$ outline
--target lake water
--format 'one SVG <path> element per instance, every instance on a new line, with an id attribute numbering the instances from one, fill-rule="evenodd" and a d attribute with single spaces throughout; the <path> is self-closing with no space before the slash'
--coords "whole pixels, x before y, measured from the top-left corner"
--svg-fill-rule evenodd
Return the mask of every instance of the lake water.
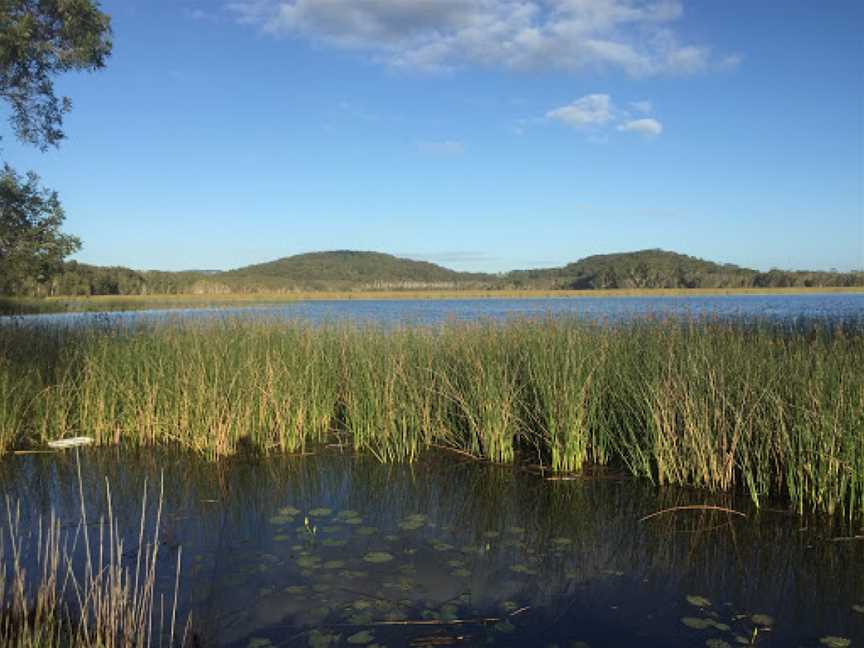
<path id="1" fill-rule="evenodd" d="M 417 465 L 384 466 L 368 458 L 331 454 L 266 459 L 240 458 L 214 464 L 170 451 L 82 451 L 85 500 L 92 520 L 105 512 L 105 478 L 109 479 L 115 514 L 134 548 L 144 482 L 155 485 L 164 474 L 165 496 L 161 530 L 161 590 L 171 595 L 177 551 L 182 545 L 181 612 L 191 614 L 198 644 L 238 647 L 356 645 L 399 646 L 723 646 L 746 640 L 758 646 L 819 646 L 824 636 L 844 637 L 861 646 L 864 638 L 864 541 L 840 539 L 863 533 L 860 528 L 838 520 L 801 519 L 781 507 L 754 511 L 744 499 L 712 498 L 699 491 L 654 487 L 607 471 L 573 481 L 549 481 L 518 468 L 502 468 L 432 453 Z M 75 453 L 11 457 L 0 462 L 0 482 L 12 502 L 19 501 L 27 525 L 54 506 L 72 534 L 79 517 Z M 645 516 L 670 507 L 706 504 L 735 508 L 747 517 L 706 510 L 668 512 L 643 521 Z"/>
<path id="2" fill-rule="evenodd" d="M 0 318 L 0 322 L 49 323 L 62 325 L 110 322 L 124 324 L 169 320 L 236 318 L 280 318 L 318 323 L 327 322 L 344 322 L 393 325 L 430 324 L 481 319 L 502 320 L 519 317 L 572 316 L 616 322 L 650 315 L 691 317 L 712 316 L 723 318 L 761 318 L 787 322 L 817 319 L 860 322 L 864 317 L 864 294 L 825 294 L 649 297 L 591 297 L 542 299 L 368 300 L 307 301 L 236 308 L 187 309 L 98 313 L 70 313 Z"/>

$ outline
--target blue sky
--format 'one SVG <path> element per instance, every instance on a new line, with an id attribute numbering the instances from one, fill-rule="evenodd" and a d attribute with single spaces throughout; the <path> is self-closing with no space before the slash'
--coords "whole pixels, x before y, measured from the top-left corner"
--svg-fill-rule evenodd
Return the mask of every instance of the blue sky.
<path id="1" fill-rule="evenodd" d="M 459 269 L 493 271 L 563 264 L 591 254 L 657 247 L 757 268 L 864 268 L 864 131 L 864 46 L 864 6 L 861 2 L 612 0 L 104 0 L 102 6 L 113 18 L 115 49 L 105 71 L 62 77 L 57 88 L 74 99 L 62 147 L 44 154 L 17 144 L 3 126 L 3 157 L 19 170 L 34 168 L 60 195 L 68 214 L 65 229 L 83 238 L 80 261 L 146 269 L 229 268 L 319 249 L 366 249 L 423 259 Z"/>

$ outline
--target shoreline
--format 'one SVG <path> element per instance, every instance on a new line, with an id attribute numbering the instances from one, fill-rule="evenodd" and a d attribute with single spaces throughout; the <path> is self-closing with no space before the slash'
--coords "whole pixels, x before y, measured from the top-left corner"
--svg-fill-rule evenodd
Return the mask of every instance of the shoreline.
<path id="1" fill-rule="evenodd" d="M 235 293 L 219 295 L 177 294 L 149 295 L 108 295 L 34 298 L 0 297 L 0 315 L 15 315 L 133 310 L 153 310 L 198 307 L 229 308 L 237 306 L 284 304 L 308 301 L 411 301 L 525 299 L 656 298 L 770 296 L 864 294 L 864 286 L 851 287 L 729 288 L 657 289 L 577 290 L 440 290 L 372 291 L 318 291 Z"/>

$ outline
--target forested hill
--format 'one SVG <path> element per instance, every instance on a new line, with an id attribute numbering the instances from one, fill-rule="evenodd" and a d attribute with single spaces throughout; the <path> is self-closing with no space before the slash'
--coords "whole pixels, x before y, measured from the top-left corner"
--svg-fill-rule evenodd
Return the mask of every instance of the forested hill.
<path id="1" fill-rule="evenodd" d="M 47 295 L 148 294 L 178 294 L 182 293 L 209 294 L 275 291 L 358 290 L 399 290 L 493 288 L 499 280 L 495 275 L 457 272 L 428 262 L 412 260 L 381 253 L 343 250 L 302 254 L 228 271 L 187 271 L 183 272 L 137 271 L 122 267 L 102 267 L 72 262 L 66 263 L 58 274 L 41 286 L 33 286 L 31 293 Z"/>
<path id="2" fill-rule="evenodd" d="M 189 271 L 183 272 L 137 271 L 121 267 L 99 267 L 70 261 L 46 283 L 30 285 L 26 294 L 40 295 L 155 294 L 202 294 L 329 290 L 520 289 L 579 289 L 732 288 L 814 287 L 864 286 L 864 272 L 846 273 L 773 270 L 762 272 L 729 264 L 720 264 L 672 252 L 654 249 L 634 252 L 590 256 L 558 268 L 518 270 L 499 275 L 459 272 L 430 263 L 374 252 L 340 251 L 307 253 L 228 271 Z"/>
<path id="3" fill-rule="evenodd" d="M 277 289 L 290 285 L 305 289 L 378 289 L 457 288 L 461 286 L 478 286 L 482 283 L 494 280 L 494 276 L 476 273 L 461 273 L 429 262 L 406 259 L 383 253 L 341 250 L 336 251 L 301 254 L 266 263 L 253 265 L 224 273 L 218 278 L 233 286 L 251 285 Z"/>
<path id="4" fill-rule="evenodd" d="M 824 287 L 851 286 L 864 286 L 864 272 L 849 273 L 775 270 L 763 272 L 730 264 L 721 264 L 669 251 L 652 249 L 642 251 L 591 256 L 559 268 L 512 271 L 505 276 L 506 283 L 513 287 L 584 290 L 602 289 L 717 288 Z"/>

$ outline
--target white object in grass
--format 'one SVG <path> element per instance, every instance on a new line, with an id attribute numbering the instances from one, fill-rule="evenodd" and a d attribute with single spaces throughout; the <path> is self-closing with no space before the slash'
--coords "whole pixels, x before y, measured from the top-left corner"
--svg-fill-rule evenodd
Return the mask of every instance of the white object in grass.
<path id="1" fill-rule="evenodd" d="M 92 444 L 94 440 L 90 437 L 76 437 L 51 441 L 47 443 L 48 446 L 55 449 L 62 449 L 83 446 Z"/>

